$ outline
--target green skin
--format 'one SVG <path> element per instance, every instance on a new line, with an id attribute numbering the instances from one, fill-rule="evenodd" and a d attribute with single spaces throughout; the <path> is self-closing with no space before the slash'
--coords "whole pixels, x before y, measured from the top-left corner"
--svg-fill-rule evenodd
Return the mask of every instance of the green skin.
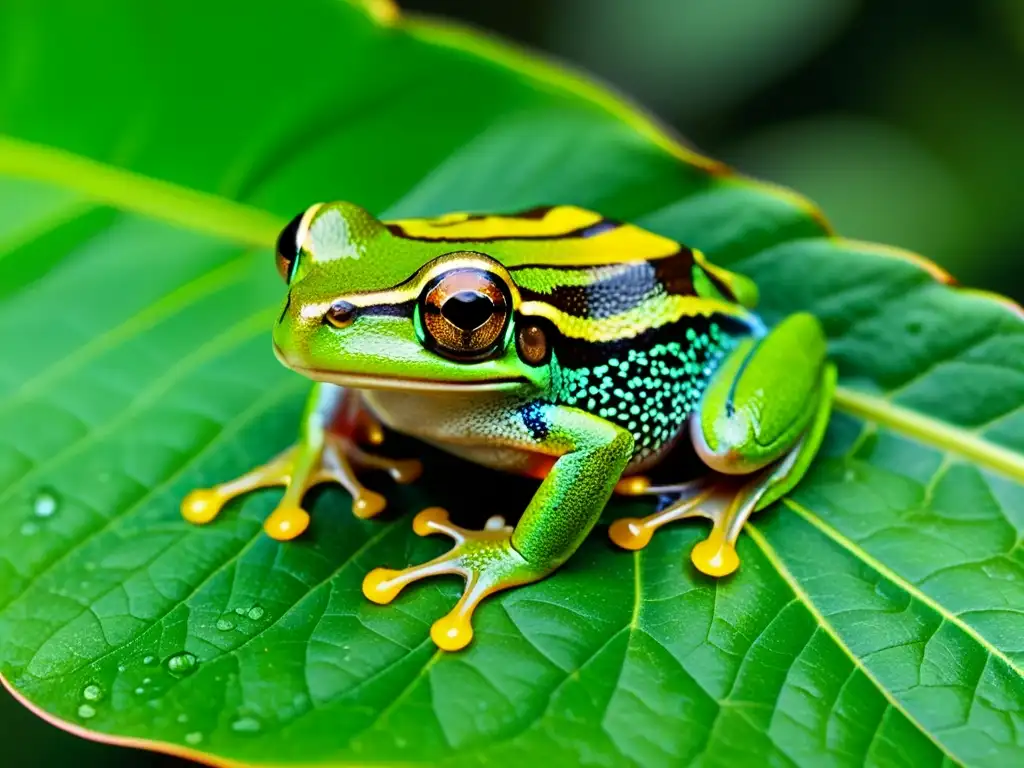
<path id="1" fill-rule="evenodd" d="M 511 535 L 465 532 L 451 553 L 439 559 L 438 572 L 458 572 L 468 577 L 466 619 L 483 594 L 542 578 L 567 561 L 592 529 L 621 478 L 659 461 L 673 441 L 689 438 L 698 456 L 716 473 L 755 478 L 744 490 L 752 510 L 762 508 L 790 490 L 804 474 L 820 444 L 829 413 L 836 372 L 826 360 L 826 342 L 818 320 L 806 314 L 792 315 L 767 333 L 754 314 L 741 307 L 756 290 L 735 275 L 732 296 L 711 278 L 729 274 L 706 265 L 692 267 L 695 302 L 730 302 L 749 325 L 749 333 L 735 337 L 698 372 L 700 397 L 676 434 L 654 453 L 638 454 L 640 433 L 602 416 L 582 400 L 574 407 L 558 394 L 557 344 L 551 361 L 539 365 L 525 360 L 515 341 L 524 317 L 513 312 L 498 344 L 484 360 L 466 360 L 439 353 L 424 325 L 423 312 L 385 312 L 379 308 L 408 306 L 441 273 L 452 251 L 470 250 L 492 256 L 497 250 L 484 237 L 472 248 L 393 236 L 365 211 L 341 202 L 307 213 L 300 229 L 297 258 L 288 260 L 289 294 L 273 333 L 275 352 L 285 365 L 315 380 L 287 480 L 286 503 L 297 506 L 322 458 L 326 438 L 345 399 L 344 390 L 359 390 L 363 406 L 387 426 L 420 438 L 472 460 L 507 470 L 540 475 L 538 457 L 550 468 Z M 502 265 L 530 262 L 529 250 L 495 254 L 496 269 L 519 290 L 516 270 Z M 329 321 L 330 307 L 342 299 L 358 310 L 340 323 Z M 401 575 L 386 583 L 394 594 L 405 584 Z M 405 581 L 435 573 L 427 565 Z M 677 323 L 680 335 L 690 325 L 685 316 Z M 567 281 L 578 280 L 579 272 L 566 269 Z M 515 248 L 530 249 L 530 242 L 515 241 Z"/>

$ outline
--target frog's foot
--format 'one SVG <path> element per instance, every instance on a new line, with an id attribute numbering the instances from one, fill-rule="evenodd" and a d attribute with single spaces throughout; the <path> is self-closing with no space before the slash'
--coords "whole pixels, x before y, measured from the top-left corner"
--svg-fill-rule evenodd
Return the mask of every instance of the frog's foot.
<path id="1" fill-rule="evenodd" d="M 719 482 L 691 485 L 686 493 L 667 507 L 645 518 L 623 518 L 615 521 L 609 528 L 609 536 L 614 543 L 626 549 L 637 550 L 644 548 L 658 529 L 670 522 L 693 517 L 704 517 L 712 520 L 712 530 L 707 539 L 695 545 L 691 552 L 691 560 L 696 568 L 707 575 L 718 577 L 729 575 L 739 567 L 740 562 L 735 549 L 735 544 L 744 524 L 755 509 L 764 491 L 763 479 L 759 478 L 740 486 L 735 480 L 724 479 Z M 657 492 L 652 488 L 648 492 Z"/>
<path id="2" fill-rule="evenodd" d="M 368 518 L 380 513 L 387 504 L 382 495 L 366 488 L 357 480 L 355 468 L 385 470 L 398 483 L 410 483 L 421 473 L 421 464 L 415 460 L 394 460 L 366 453 L 349 437 L 332 433 L 325 433 L 322 446 L 301 443 L 291 447 L 267 463 L 231 481 L 205 489 L 193 490 L 182 502 L 181 511 L 186 520 L 200 525 L 213 521 L 227 501 L 256 489 L 274 486 L 285 486 L 286 492 L 277 507 L 264 523 L 265 530 L 274 540 L 289 540 L 303 533 L 309 524 L 309 515 L 301 506 L 302 499 L 308 489 L 322 482 L 337 482 L 352 495 L 352 511 L 357 517 Z"/>
<path id="3" fill-rule="evenodd" d="M 377 568 L 366 575 L 362 587 L 364 595 L 374 603 L 389 604 L 406 585 L 418 580 L 442 574 L 462 575 L 466 581 L 464 592 L 450 613 L 433 624 L 430 633 L 435 644 L 444 651 L 462 650 L 472 640 L 473 632 L 471 621 L 474 610 L 484 598 L 500 590 L 538 580 L 548 573 L 531 566 L 511 545 L 513 527 L 505 525 L 503 517 L 494 516 L 487 521 L 483 530 L 475 531 L 464 529 L 451 523 L 445 510 L 435 507 L 421 511 L 413 520 L 413 529 L 420 537 L 436 533 L 448 535 L 456 543 L 449 552 L 425 563 L 400 570 Z"/>

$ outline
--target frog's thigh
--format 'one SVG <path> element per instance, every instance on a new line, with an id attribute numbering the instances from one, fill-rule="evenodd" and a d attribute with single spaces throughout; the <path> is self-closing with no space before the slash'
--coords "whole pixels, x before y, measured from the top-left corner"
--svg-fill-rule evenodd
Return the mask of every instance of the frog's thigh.
<path id="1" fill-rule="evenodd" d="M 765 338 L 745 340 L 728 356 L 714 376 L 700 408 L 691 421 L 692 439 L 698 454 L 713 469 L 738 478 L 711 478 L 669 507 L 643 519 L 625 518 L 616 521 L 608 531 L 613 541 L 629 550 L 645 547 L 657 529 L 672 521 L 694 516 L 707 517 L 714 523 L 709 537 L 693 547 L 690 558 L 699 571 L 718 578 L 734 572 L 740 563 L 734 545 L 748 517 L 790 491 L 802 478 L 820 447 L 828 422 L 836 379 L 836 367 L 825 360 L 825 340 L 817 321 L 809 315 L 792 315 Z"/>
<path id="2" fill-rule="evenodd" d="M 765 337 L 745 339 L 726 358 L 714 375 L 690 424 L 692 441 L 698 456 L 713 470 L 727 474 L 749 474 L 779 459 L 793 448 L 805 433 L 819 407 L 823 375 L 826 365 L 826 340 L 819 322 L 811 314 L 799 313 L 788 317 Z"/>

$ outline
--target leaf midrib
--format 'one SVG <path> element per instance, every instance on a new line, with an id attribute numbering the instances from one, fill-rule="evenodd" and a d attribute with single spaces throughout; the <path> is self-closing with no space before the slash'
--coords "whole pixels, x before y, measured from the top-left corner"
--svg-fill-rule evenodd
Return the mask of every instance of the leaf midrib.
<path id="1" fill-rule="evenodd" d="M 864 548 L 847 537 L 811 510 L 787 496 L 782 500 L 790 509 L 823 534 L 870 568 L 934 611 L 945 621 L 958 628 L 980 645 L 989 655 L 998 659 L 1024 680 L 1024 670 L 1018 664 L 959 615 L 953 613 L 917 586 L 898 574 L 869 553 Z"/>
<path id="2" fill-rule="evenodd" d="M 137 213 L 248 246 L 266 247 L 273 243 L 285 221 L 270 212 L 219 196 L 140 174 L 61 149 L 19 139 L 6 134 L 0 134 L 0 174 L 46 182 L 124 211 Z"/>
<path id="3" fill-rule="evenodd" d="M 958 765 L 963 765 L 962 761 L 907 709 L 850 648 L 820 610 L 813 600 L 789 569 L 784 560 L 761 532 L 752 524 L 748 523 L 745 530 L 758 546 L 765 557 L 782 578 L 811 615 L 819 629 L 827 634 L 837 646 L 850 660 L 854 667 L 866 677 L 894 710 L 900 713 L 930 741 L 934 744 L 941 753 Z"/>
<path id="4" fill-rule="evenodd" d="M 139 174 L 59 149 L 0 134 L 0 173 L 51 183 L 123 210 L 140 214 L 251 247 L 270 247 L 285 221 L 270 212 L 219 196 Z M 984 439 L 973 432 L 896 405 L 886 398 L 840 386 L 836 388 L 835 406 L 847 413 L 887 427 L 923 443 L 963 457 L 1019 481 L 1024 481 L 1024 455 Z"/>

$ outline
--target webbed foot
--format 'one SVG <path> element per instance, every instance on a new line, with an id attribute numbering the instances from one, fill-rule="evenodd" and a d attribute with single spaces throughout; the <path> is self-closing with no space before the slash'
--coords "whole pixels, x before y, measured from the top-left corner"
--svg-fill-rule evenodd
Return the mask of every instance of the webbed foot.
<path id="1" fill-rule="evenodd" d="M 511 540 L 513 529 L 499 516 L 490 517 L 482 530 L 476 531 L 464 529 L 451 523 L 445 510 L 435 507 L 421 511 L 413 520 L 413 529 L 420 537 L 437 533 L 449 536 L 456 542 L 449 552 L 425 563 L 399 570 L 378 567 L 366 575 L 362 587 L 364 595 L 374 603 L 389 604 L 406 585 L 418 580 L 442 574 L 456 574 L 465 577 L 466 585 L 462 595 L 450 613 L 435 622 L 431 628 L 431 638 L 441 650 L 454 651 L 464 648 L 473 639 L 472 614 L 483 599 L 499 590 L 539 580 L 548 573 L 532 566 L 512 547 Z"/>
<path id="2" fill-rule="evenodd" d="M 295 538 L 307 529 L 310 517 L 300 504 L 307 490 L 322 482 L 336 482 L 352 495 L 352 513 L 361 518 L 368 518 L 380 513 L 387 506 L 384 497 L 362 485 L 357 478 L 356 470 L 384 470 L 398 483 L 411 483 L 421 474 L 421 464 L 415 460 L 395 460 L 366 452 L 356 443 L 356 434 L 365 442 L 375 445 L 383 441 L 383 429 L 370 414 L 343 401 L 339 403 L 334 427 L 342 432 L 328 431 L 319 420 L 308 425 L 299 442 L 266 463 L 235 479 L 209 488 L 192 490 L 181 503 L 181 513 L 186 520 L 195 524 L 210 523 L 231 499 L 260 488 L 284 485 L 285 493 L 277 507 L 264 523 L 264 530 L 274 539 L 283 541 Z"/>
<path id="3" fill-rule="evenodd" d="M 609 527 L 609 538 L 624 549 L 637 550 L 647 546 L 658 529 L 671 522 L 693 517 L 704 517 L 712 521 L 712 529 L 708 537 L 694 546 L 690 554 L 693 565 L 701 572 L 714 577 L 724 577 L 737 570 L 740 564 L 735 544 L 744 526 L 751 515 L 789 490 L 794 482 L 794 470 L 802 460 L 810 461 L 804 450 L 805 440 L 801 440 L 796 447 L 779 462 L 751 476 L 733 476 L 717 474 L 684 485 L 660 487 L 649 486 L 643 478 L 626 478 L 616 490 L 627 495 L 678 493 L 680 497 L 663 509 L 643 518 L 620 518 Z"/>
<path id="4" fill-rule="evenodd" d="M 691 552 L 691 560 L 696 568 L 705 574 L 717 577 L 729 575 L 739 567 L 740 562 L 735 549 L 735 543 L 744 524 L 755 508 L 762 494 L 758 492 L 758 483 L 750 483 L 744 486 L 725 481 L 696 486 L 664 509 L 642 518 L 622 518 L 613 522 L 609 529 L 609 536 L 613 542 L 624 549 L 638 550 L 647 546 L 658 529 L 671 522 L 693 517 L 704 517 L 712 520 L 712 530 L 708 538 L 694 546 Z"/>

